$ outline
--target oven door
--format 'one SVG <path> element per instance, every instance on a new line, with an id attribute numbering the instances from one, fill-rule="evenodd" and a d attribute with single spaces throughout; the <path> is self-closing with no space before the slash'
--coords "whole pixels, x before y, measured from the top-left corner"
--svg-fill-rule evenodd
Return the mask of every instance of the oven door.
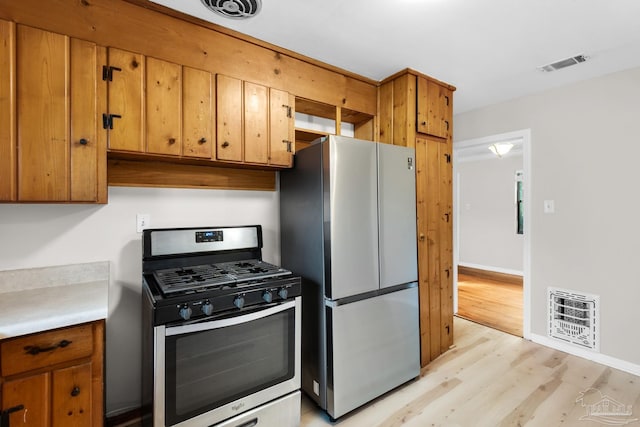
<path id="1" fill-rule="evenodd" d="M 215 424 L 285 395 L 300 389 L 301 298 L 292 300 L 233 317 L 203 321 L 198 323 L 167 327 L 159 326 L 155 328 L 155 359 L 156 375 L 154 389 L 154 426 L 198 426 Z"/>

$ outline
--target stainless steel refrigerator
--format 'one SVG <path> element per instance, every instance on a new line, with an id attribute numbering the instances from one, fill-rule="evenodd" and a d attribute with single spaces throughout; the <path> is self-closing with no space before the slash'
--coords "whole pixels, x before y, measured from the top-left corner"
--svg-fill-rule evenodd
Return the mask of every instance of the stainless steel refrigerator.
<path id="1" fill-rule="evenodd" d="M 329 135 L 297 153 L 294 168 L 280 172 L 281 265 L 303 277 L 302 386 L 304 391 L 335 419 L 419 375 L 419 324 L 417 267 L 415 181 L 415 149 Z"/>

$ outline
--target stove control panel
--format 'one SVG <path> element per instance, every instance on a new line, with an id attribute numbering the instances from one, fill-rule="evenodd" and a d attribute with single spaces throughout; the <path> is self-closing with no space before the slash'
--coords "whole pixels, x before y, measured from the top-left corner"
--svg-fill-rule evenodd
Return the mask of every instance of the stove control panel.
<path id="1" fill-rule="evenodd" d="M 239 291 L 222 294 L 201 296 L 196 293 L 188 296 L 184 296 L 178 301 L 164 305 L 156 306 L 155 325 L 194 320 L 229 312 L 239 311 L 257 305 L 271 304 L 301 296 L 301 283 L 300 278 L 295 276 L 275 281 L 269 284 L 259 283 L 252 288 L 245 288 Z"/>

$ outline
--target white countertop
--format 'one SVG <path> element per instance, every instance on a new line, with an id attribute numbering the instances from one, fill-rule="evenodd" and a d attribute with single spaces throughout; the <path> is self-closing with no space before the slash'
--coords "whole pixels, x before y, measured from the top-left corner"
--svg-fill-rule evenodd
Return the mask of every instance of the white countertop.
<path id="1" fill-rule="evenodd" d="M 106 319 L 108 311 L 108 290 L 109 284 L 108 273 L 109 269 L 107 261 L 99 263 L 81 264 L 31 269 L 0 271 L 0 339 L 8 338 L 97 320 Z"/>

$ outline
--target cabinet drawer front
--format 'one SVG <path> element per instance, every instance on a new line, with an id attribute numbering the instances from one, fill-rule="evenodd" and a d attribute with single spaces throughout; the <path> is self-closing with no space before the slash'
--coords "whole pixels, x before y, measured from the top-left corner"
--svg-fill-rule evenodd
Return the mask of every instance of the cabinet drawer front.
<path id="1" fill-rule="evenodd" d="M 93 351 L 92 329 L 91 325 L 82 325 L 69 328 L 40 333 L 5 341 L 0 344 L 1 376 L 8 376 L 61 363 L 91 355 Z"/>

